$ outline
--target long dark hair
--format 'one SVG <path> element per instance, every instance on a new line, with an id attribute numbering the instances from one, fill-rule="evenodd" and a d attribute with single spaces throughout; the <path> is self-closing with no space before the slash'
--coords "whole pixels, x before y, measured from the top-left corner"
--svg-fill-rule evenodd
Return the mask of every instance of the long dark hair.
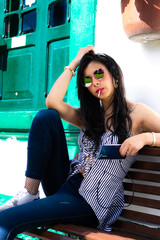
<path id="1" fill-rule="evenodd" d="M 85 54 L 82 59 L 79 66 L 77 75 L 78 97 L 80 101 L 80 113 L 81 117 L 82 125 L 85 130 L 85 134 L 96 143 L 97 148 L 98 146 L 102 135 L 105 131 L 105 124 L 106 124 L 106 128 L 112 132 L 112 135 L 117 135 L 120 144 L 129 136 L 129 130 L 131 129 L 132 123 L 129 113 L 129 110 L 126 101 L 125 96 L 125 92 L 123 80 L 123 75 L 121 70 L 119 66 L 114 59 L 109 56 L 105 54 L 95 54 L 94 52 L 90 52 Z M 112 80 L 114 85 L 114 80 L 117 80 L 118 87 L 114 89 L 113 107 L 114 109 L 112 113 L 107 120 L 106 123 L 104 122 L 105 113 L 104 109 L 100 106 L 100 102 L 98 98 L 94 97 L 88 90 L 88 89 L 83 86 L 82 81 L 84 75 L 84 71 L 88 65 L 92 61 L 100 62 L 106 67 L 112 76 Z"/>

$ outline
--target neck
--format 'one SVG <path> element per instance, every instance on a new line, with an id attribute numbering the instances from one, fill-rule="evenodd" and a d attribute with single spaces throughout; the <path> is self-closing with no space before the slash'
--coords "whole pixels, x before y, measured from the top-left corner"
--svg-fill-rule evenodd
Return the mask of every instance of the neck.
<path id="1" fill-rule="evenodd" d="M 107 101 L 102 101 L 102 105 L 104 109 L 104 111 L 106 115 L 110 115 L 113 111 L 114 104 L 113 103 L 113 99 L 110 99 L 110 101 L 105 102 Z"/>

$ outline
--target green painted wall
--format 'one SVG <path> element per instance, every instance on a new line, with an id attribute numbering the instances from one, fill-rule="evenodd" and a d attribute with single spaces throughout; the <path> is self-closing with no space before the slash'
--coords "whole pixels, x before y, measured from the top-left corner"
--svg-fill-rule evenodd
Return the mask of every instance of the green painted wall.
<path id="1" fill-rule="evenodd" d="M 37 0 L 37 4 L 25 9 L 20 8 L 13 13 L 18 15 L 20 20 L 24 13 L 35 10 L 37 15 L 35 31 L 27 34 L 21 34 L 20 30 L 16 36 L 11 38 L 3 38 L 4 32 L 4 18 L 9 15 L 4 12 L 5 4 L 5 0 L 1 0 L 0 3 L 0 28 L 0 55 L 1 59 L 0 76 L 0 138 L 4 138 L 11 134 L 21 138 L 26 138 L 26 134 L 28 133 L 31 123 L 37 111 L 45 107 L 45 99 L 52 85 L 64 68 L 75 56 L 80 47 L 90 44 L 94 44 L 95 30 L 96 0 L 72 0 L 71 2 L 68 0 L 67 15 L 65 24 L 55 27 L 48 28 L 49 10 L 50 4 L 60 2 L 58 1 L 51 1 Z M 66 94 L 65 101 L 71 104 L 78 106 L 79 103 L 77 98 L 76 77 L 74 77 Z M 70 133 L 77 133 L 79 130 L 63 122 L 65 130 L 68 135 L 68 139 L 75 141 L 75 136 L 70 137 Z"/>

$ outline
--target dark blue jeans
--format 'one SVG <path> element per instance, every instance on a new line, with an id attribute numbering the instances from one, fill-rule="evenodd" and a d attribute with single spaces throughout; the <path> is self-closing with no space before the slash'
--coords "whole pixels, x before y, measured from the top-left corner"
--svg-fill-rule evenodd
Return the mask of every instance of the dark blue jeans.
<path id="1" fill-rule="evenodd" d="M 28 177 L 41 180 L 44 191 L 47 197 L 42 199 L 38 200 L 19 206 L 8 209 L 0 212 L 0 240 L 13 240 L 17 234 L 29 229 L 40 226 L 45 226 L 58 223 L 68 223 L 79 224 L 89 226 L 95 226 L 99 224 L 93 211 L 86 201 L 80 195 L 78 192 L 83 177 L 79 174 L 73 176 L 67 180 L 69 168 L 69 162 L 64 130 L 59 116 L 56 110 L 49 110 L 42 110 L 36 115 L 33 121 L 30 132 L 28 144 L 28 157 L 26 175 Z"/>

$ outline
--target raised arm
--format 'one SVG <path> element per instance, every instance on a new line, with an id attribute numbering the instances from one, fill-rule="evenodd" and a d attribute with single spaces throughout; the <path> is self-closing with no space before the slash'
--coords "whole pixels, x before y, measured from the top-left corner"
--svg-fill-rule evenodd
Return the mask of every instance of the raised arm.
<path id="1" fill-rule="evenodd" d="M 86 53 L 90 51 L 94 51 L 94 50 L 93 46 L 86 46 L 88 47 L 81 48 L 78 53 L 76 57 L 74 59 L 69 65 L 60 76 L 56 81 L 53 86 L 48 95 L 46 101 L 46 106 L 49 108 L 53 108 L 57 110 L 62 118 L 66 121 L 80 128 L 81 128 L 80 122 L 80 118 L 78 108 L 72 106 L 64 102 L 63 100 L 73 75 L 73 73 L 79 65 L 81 59 Z"/>

